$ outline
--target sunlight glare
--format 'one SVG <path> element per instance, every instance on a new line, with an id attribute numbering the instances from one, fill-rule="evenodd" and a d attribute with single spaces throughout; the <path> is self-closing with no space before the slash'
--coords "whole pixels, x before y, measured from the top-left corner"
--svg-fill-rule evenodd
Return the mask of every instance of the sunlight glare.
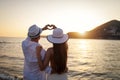
<path id="1" fill-rule="evenodd" d="M 85 35 L 86 31 L 79 31 L 80 35 Z"/>
<path id="2" fill-rule="evenodd" d="M 87 48 L 86 43 L 87 45 L 86 40 L 80 40 L 80 44 L 79 48 L 82 50 L 86 50 Z"/>
<path id="3" fill-rule="evenodd" d="M 62 16 L 54 15 L 55 18 L 59 18 L 55 20 L 54 19 L 54 23 L 58 24 L 58 26 L 59 24 L 61 28 L 62 26 L 64 30 L 64 27 L 67 32 L 72 31 L 78 32 L 83 34 L 87 31 L 89 31 L 96 27 L 97 25 L 98 27 L 98 23 L 99 25 L 101 21 L 100 20 L 99 14 L 98 16 L 95 12 L 90 13 L 87 11 L 82 12 L 74 13 L 76 11 L 69 11 L 69 9 L 66 13 L 66 11 L 63 13 L 59 12 L 58 14 Z M 70 13 L 72 14 L 69 14 Z"/>

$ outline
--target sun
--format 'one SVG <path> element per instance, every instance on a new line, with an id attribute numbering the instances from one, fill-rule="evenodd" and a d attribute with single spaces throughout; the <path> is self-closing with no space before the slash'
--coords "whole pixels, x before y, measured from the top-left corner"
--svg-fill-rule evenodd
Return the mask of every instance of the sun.
<path id="1" fill-rule="evenodd" d="M 81 34 L 85 34 L 86 31 L 80 31 L 79 33 Z"/>
<path id="2" fill-rule="evenodd" d="M 79 30 L 80 35 L 85 35 L 86 33 L 86 31 L 85 30 L 81 30 L 80 32 Z"/>

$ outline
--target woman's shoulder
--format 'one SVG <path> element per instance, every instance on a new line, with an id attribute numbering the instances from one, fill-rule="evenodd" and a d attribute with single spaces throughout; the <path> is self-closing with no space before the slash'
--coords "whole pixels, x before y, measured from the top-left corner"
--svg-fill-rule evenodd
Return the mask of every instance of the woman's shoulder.
<path id="1" fill-rule="evenodd" d="M 52 49 L 53 51 L 53 47 L 51 47 L 47 49 L 51 51 Z"/>
<path id="2" fill-rule="evenodd" d="M 47 49 L 47 52 L 52 53 L 53 53 L 53 48 L 51 47 Z"/>

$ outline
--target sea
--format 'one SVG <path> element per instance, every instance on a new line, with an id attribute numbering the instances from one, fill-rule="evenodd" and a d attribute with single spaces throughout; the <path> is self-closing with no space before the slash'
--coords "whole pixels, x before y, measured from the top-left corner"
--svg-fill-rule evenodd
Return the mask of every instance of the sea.
<path id="1" fill-rule="evenodd" d="M 69 46 L 68 53 L 68 61 L 67 65 L 69 70 L 68 71 L 68 80 L 120 80 L 120 40 L 113 40 L 95 39 L 69 39 L 68 42 L 68 48 Z M 0 80 L 22 80 L 23 78 L 23 71 L 24 57 L 21 46 L 21 42 L 26 38 L 5 37 L 0 37 Z M 46 38 L 41 38 L 39 42 L 43 47 L 46 51 L 50 46 L 51 48 L 52 44 L 48 42 Z"/>

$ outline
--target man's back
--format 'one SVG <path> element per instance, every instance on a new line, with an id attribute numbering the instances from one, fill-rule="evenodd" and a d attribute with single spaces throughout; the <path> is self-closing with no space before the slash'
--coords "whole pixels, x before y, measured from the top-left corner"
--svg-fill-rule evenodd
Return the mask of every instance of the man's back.
<path id="1" fill-rule="evenodd" d="M 24 72 L 23 70 L 24 74 L 24 80 L 45 80 L 46 79 L 46 75 L 44 71 L 40 71 L 40 70 L 37 59 L 36 52 L 36 46 L 40 46 L 41 45 L 37 43 L 29 40 L 27 39 L 22 42 L 22 47 L 25 59 L 24 60 Z M 45 52 L 44 48 L 43 50 L 42 48 L 41 54 L 44 59 Z"/>

